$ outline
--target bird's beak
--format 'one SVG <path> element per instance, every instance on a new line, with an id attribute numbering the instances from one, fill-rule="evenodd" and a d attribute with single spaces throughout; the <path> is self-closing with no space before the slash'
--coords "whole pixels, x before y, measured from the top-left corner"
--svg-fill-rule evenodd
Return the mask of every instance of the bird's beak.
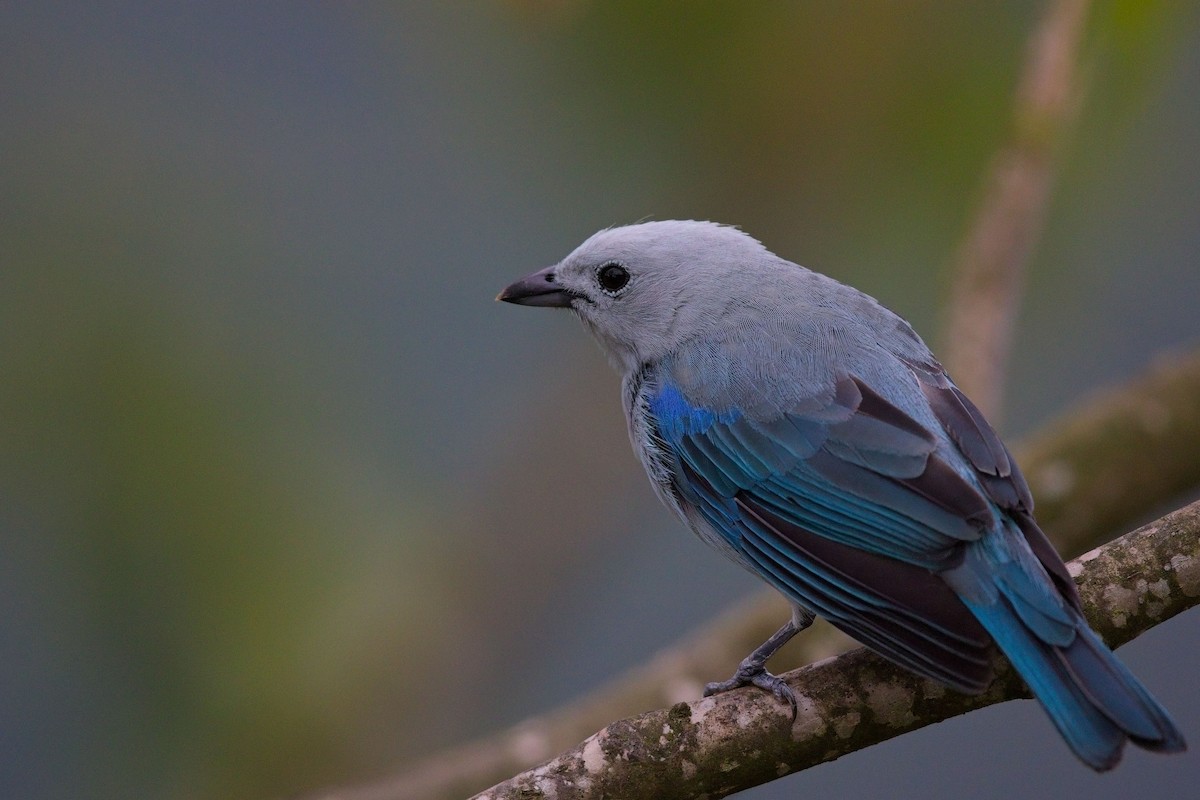
<path id="1" fill-rule="evenodd" d="M 573 295 L 554 282 L 555 267 L 548 267 L 525 277 L 509 285 L 497 295 L 496 300 L 527 306 L 548 307 L 570 307 Z"/>

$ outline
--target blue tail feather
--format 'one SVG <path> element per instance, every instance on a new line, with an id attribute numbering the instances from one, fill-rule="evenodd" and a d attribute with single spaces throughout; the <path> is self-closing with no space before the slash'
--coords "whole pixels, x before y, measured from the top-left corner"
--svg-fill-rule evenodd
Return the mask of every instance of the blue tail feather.
<path id="1" fill-rule="evenodd" d="M 1118 763 L 1126 736 L 1118 726 L 1097 708 L 1057 655 L 1057 649 L 1038 640 L 1019 618 L 1006 599 L 1001 599 L 996 604 L 985 606 L 967 605 L 992 636 L 1039 701 L 1064 739 L 1079 758 L 1096 770 L 1109 770 Z"/>
<path id="2" fill-rule="evenodd" d="M 1029 602 L 1037 598 L 1030 592 L 1014 593 L 1004 580 L 993 584 L 995 572 L 1018 566 L 1010 561 L 998 570 L 994 560 L 986 566 L 978 562 L 998 555 L 997 551 L 984 554 L 975 549 L 960 568 L 944 574 L 1035 695 L 1069 746 L 1081 760 L 1100 772 L 1117 765 L 1127 739 L 1146 749 L 1172 753 L 1185 749 L 1184 739 L 1166 712 L 1132 674 L 1101 641 L 1074 607 L 1055 603 L 1056 608 L 1039 608 Z M 1062 636 L 1063 614 L 1073 623 L 1073 636 Z M 980 591 L 984 586 L 998 587 L 999 591 Z"/>
<path id="3" fill-rule="evenodd" d="M 1072 677 L 1076 681 L 1096 707 L 1124 731 L 1136 743 L 1147 749 L 1164 752 L 1178 752 L 1186 748 L 1183 738 L 1165 710 L 1089 628 L 1082 627 L 1075 643 L 1059 652 Z"/>
<path id="4" fill-rule="evenodd" d="M 1050 583 L 1043 578 L 1040 586 L 1021 562 L 1009 562 L 996 568 L 997 580 L 1002 593 L 1010 603 L 1023 624 L 1041 641 L 1050 644 L 1064 646 L 1069 645 L 1075 638 L 1078 627 L 1077 612 L 1062 599 Z"/>

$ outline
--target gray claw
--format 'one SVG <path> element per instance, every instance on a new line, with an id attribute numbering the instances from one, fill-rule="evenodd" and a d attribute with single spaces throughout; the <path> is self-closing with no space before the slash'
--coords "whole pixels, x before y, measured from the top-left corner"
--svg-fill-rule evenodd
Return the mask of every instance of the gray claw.
<path id="1" fill-rule="evenodd" d="M 744 664 L 731 678 L 725 681 L 706 684 L 704 691 L 705 697 L 750 685 L 756 686 L 771 693 L 779 700 L 787 703 L 791 710 L 791 720 L 794 722 L 798 714 L 798 706 L 794 692 L 781 678 L 769 672 L 760 666 L 756 669 L 746 669 Z"/>

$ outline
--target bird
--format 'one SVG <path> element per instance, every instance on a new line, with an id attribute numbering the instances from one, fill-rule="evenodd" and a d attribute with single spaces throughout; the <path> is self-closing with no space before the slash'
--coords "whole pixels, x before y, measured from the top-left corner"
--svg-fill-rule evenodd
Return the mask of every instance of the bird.
<path id="1" fill-rule="evenodd" d="M 783 594 L 793 613 L 780 629 L 742 661 L 730 679 L 706 685 L 705 697 L 753 684 L 796 709 L 795 692 L 764 665 L 773 654 L 818 616 L 901 667 L 967 694 L 982 693 L 993 677 L 993 648 L 1005 654 L 1077 758 L 1099 772 L 1116 766 L 1127 741 L 1155 752 L 1183 752 L 1186 741 L 1167 712 L 1088 626 L 1072 576 L 1034 518 L 1031 492 L 1009 450 L 910 325 L 868 294 L 782 258 L 736 227 L 706 221 L 662 220 L 602 229 L 561 260 L 505 287 L 495 299 L 519 305 L 571 309 L 622 376 L 622 397 L 630 441 L 659 498 L 696 536 Z"/>

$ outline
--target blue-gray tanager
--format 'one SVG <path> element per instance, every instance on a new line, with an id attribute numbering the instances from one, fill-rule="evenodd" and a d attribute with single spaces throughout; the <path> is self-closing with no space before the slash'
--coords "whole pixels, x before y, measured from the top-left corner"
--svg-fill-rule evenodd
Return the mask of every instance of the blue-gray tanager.
<path id="1" fill-rule="evenodd" d="M 763 666 L 771 655 L 818 614 L 851 636 L 904 667 L 966 693 L 979 693 L 989 684 L 992 642 L 1010 659 L 1078 758 L 1099 771 L 1115 766 L 1127 739 L 1148 750 L 1183 751 L 1184 739 L 1166 712 L 1089 628 L 1068 570 L 1033 518 L 1030 491 L 1008 450 L 906 322 L 863 293 L 778 257 L 735 228 L 705 222 L 661 221 L 602 230 L 557 264 L 511 284 L 497 299 L 523 305 L 571 308 L 623 374 L 623 397 L 630 439 L 659 496 L 698 536 L 781 592 L 794 607 L 792 619 L 741 663 L 731 680 L 707 685 L 706 696 L 753 683 L 796 707 L 792 690 Z"/>

